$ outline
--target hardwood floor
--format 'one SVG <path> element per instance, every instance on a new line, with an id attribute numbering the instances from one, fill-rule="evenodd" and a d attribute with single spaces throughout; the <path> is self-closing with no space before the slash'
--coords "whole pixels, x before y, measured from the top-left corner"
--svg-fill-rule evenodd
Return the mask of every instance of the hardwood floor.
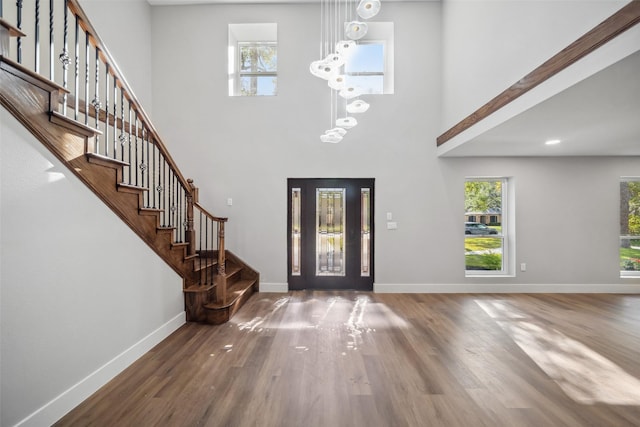
<path id="1" fill-rule="evenodd" d="M 255 294 L 228 324 L 217 326 L 187 324 L 58 422 L 58 426 L 367 426 L 640 426 L 640 295 L 526 295 L 386 294 L 298 291 L 287 294 Z"/>

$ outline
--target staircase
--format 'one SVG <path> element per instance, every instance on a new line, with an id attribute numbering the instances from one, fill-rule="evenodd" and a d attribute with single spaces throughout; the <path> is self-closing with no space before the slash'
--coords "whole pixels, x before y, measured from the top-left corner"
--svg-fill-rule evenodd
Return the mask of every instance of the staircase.
<path id="1" fill-rule="evenodd" d="M 52 7 L 33 0 L 18 3 L 14 15 L 0 8 L 0 103 L 14 116 L 166 262 L 182 278 L 187 321 L 220 324 L 228 321 L 259 286 L 259 274 L 234 254 L 225 249 L 224 228 L 227 219 L 211 215 L 198 201 L 198 191 L 192 180 L 185 179 L 85 14 L 75 0 L 48 2 Z M 64 32 L 52 40 L 64 40 L 61 47 L 39 41 L 39 34 L 50 31 Z M 35 16 L 35 22 L 30 24 L 36 34 L 31 38 L 20 29 L 23 16 Z M 50 15 L 40 25 L 40 13 Z M 22 58 L 31 58 L 29 65 Z M 18 25 L 10 23 L 13 18 Z"/>

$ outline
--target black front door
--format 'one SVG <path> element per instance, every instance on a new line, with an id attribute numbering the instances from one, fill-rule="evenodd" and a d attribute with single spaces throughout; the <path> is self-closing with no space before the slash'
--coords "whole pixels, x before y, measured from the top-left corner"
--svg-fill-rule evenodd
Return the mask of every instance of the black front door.
<path id="1" fill-rule="evenodd" d="M 373 256 L 374 238 L 373 227 L 374 179 L 288 179 L 288 282 L 290 290 L 307 289 L 343 289 L 372 290 L 374 277 L 373 272 Z"/>

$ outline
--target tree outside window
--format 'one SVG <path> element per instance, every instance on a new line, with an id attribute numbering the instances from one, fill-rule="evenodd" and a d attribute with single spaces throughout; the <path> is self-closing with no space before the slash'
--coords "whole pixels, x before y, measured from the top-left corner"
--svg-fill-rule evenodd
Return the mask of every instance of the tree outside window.
<path id="1" fill-rule="evenodd" d="M 621 180 L 620 186 L 620 264 L 621 276 L 625 277 L 630 276 L 640 276 L 640 178 L 626 178 Z"/>
<path id="2" fill-rule="evenodd" d="M 506 179 L 468 179 L 465 183 L 465 268 L 467 275 L 477 275 L 489 273 L 496 274 L 506 274 L 505 260 L 506 248 L 505 228 L 503 226 L 503 208 L 505 204 L 505 195 Z"/>
<path id="3" fill-rule="evenodd" d="M 238 45 L 239 56 L 240 92 L 242 96 L 255 96 L 276 95 L 277 91 L 277 44 L 272 42 L 257 43 L 249 42 L 240 42 Z"/>

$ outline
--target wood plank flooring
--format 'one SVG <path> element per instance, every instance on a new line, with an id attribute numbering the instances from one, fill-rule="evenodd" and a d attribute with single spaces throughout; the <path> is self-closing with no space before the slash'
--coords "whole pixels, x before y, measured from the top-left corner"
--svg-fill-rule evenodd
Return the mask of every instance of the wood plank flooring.
<path id="1" fill-rule="evenodd" d="M 640 295 L 532 295 L 386 294 L 298 291 L 287 294 L 255 294 L 228 324 L 217 326 L 186 324 L 58 422 L 56 426 L 386 426 L 640 426 Z"/>

